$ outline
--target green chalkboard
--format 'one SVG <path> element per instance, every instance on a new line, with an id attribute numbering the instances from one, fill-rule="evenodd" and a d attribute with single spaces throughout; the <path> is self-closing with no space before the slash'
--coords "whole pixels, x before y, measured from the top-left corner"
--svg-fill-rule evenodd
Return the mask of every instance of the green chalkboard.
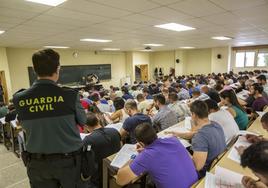
<path id="1" fill-rule="evenodd" d="M 61 66 L 60 73 L 60 77 L 58 83 L 63 84 L 70 84 L 77 83 L 81 82 L 81 78 L 90 74 L 96 74 L 99 78 L 99 80 L 107 80 L 111 79 L 111 64 L 97 64 L 95 65 L 81 65 L 65 66 Z M 33 67 L 28 67 L 28 71 L 30 86 L 35 81 L 37 77 L 33 69 Z"/>

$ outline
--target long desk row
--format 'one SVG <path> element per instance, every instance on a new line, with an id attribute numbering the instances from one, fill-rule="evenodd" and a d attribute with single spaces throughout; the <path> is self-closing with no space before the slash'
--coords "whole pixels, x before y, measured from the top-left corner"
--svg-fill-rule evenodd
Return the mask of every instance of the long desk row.
<path id="1" fill-rule="evenodd" d="M 230 149 L 228 152 L 224 154 L 224 155 L 218 162 L 210 171 L 211 173 L 215 173 L 215 167 L 218 166 L 222 167 L 229 170 L 233 171 L 240 174 L 248 176 L 255 177 L 251 170 L 247 168 L 243 168 L 240 164 L 228 158 L 229 155 L 231 151 Z M 258 117 L 247 130 L 247 131 L 258 134 L 259 135 L 263 135 L 264 138 L 268 138 L 268 132 L 264 129 L 263 129 L 260 121 L 260 117 Z M 205 178 L 203 178 L 197 185 L 196 187 L 199 188 L 204 188 L 205 186 Z"/>

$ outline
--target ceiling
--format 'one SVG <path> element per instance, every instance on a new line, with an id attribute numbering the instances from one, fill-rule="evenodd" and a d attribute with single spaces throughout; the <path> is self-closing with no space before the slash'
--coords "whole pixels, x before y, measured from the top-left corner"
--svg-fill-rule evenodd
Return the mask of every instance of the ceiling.
<path id="1" fill-rule="evenodd" d="M 139 50 L 144 48 L 143 44 L 148 43 L 156 43 L 165 44 L 161 47 L 151 47 L 155 50 L 166 50 L 177 49 L 182 46 L 193 46 L 199 48 L 215 47 L 228 45 L 237 46 L 241 42 L 254 42 L 256 45 L 261 44 L 268 44 L 268 0 L 69 0 L 62 4 L 56 7 L 52 7 L 24 1 L 25 0 L 0 0 L 0 30 L 5 30 L 6 32 L 0 36 L 0 46 L 8 47 L 39 48 L 46 45 L 53 45 L 68 46 L 74 49 L 80 49 L 99 50 L 103 48 L 119 48 L 124 51 Z M 172 22 L 182 24 L 196 28 L 196 30 L 179 32 L 164 30 L 152 26 Z M 81 42 L 80 38 L 92 38 L 109 39 L 113 41 L 109 43 L 97 43 Z M 228 41 L 219 41 L 211 39 L 212 36 L 230 36 L 235 39 Z"/>

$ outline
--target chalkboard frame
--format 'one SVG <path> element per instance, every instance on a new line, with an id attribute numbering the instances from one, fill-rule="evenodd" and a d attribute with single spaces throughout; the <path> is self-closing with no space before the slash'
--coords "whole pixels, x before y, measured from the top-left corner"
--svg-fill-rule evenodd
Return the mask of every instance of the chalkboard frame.
<path id="1" fill-rule="evenodd" d="M 111 64 L 96 64 L 92 65 L 65 65 L 61 66 L 59 82 L 60 84 L 64 84 L 77 83 L 81 82 L 81 80 L 82 76 L 86 76 L 93 73 L 96 74 L 99 78 L 100 81 L 107 80 L 111 80 Z M 75 78 L 70 82 L 71 81 L 66 82 L 63 80 L 62 79 L 63 74 L 64 76 L 64 71 L 66 71 L 66 69 L 71 69 L 71 68 L 75 69 L 71 72 L 75 71 L 80 70 L 80 76 L 77 73 L 76 78 Z M 29 82 L 31 86 L 33 83 L 37 78 L 37 77 L 32 66 L 29 66 L 27 68 L 28 70 Z M 107 74 L 103 75 L 103 70 L 105 70 Z M 88 71 L 90 71 L 85 74 L 86 70 Z M 82 69 L 83 72 L 81 72 Z M 70 77 L 67 78 L 70 79 Z"/>

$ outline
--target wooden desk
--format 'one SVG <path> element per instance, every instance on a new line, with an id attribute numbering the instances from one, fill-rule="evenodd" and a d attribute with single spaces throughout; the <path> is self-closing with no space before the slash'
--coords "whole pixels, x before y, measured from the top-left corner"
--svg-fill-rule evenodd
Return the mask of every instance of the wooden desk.
<path id="1" fill-rule="evenodd" d="M 240 164 L 228 158 L 228 156 L 230 152 L 230 150 L 229 150 L 216 165 L 233 171 L 239 173 L 243 175 L 252 176 L 250 177 L 255 177 L 251 170 L 247 168 L 243 168 Z M 248 131 L 263 135 L 266 138 L 268 138 L 268 132 L 262 128 L 261 122 L 260 121 L 260 117 L 258 117 L 248 129 Z M 196 187 L 199 188 L 204 188 L 205 186 L 205 179 L 204 177 Z M 210 172 L 214 173 L 215 172 L 215 168 L 216 167 L 212 168 Z"/>
<path id="2" fill-rule="evenodd" d="M 19 124 L 18 126 L 16 120 L 13 121 L 11 121 L 10 124 L 10 132 L 11 136 L 10 140 L 11 144 L 11 150 L 18 158 L 20 157 L 20 153 L 18 149 L 19 143 L 18 144 L 18 140 L 17 138 L 20 131 L 22 131 L 22 128 Z"/>

